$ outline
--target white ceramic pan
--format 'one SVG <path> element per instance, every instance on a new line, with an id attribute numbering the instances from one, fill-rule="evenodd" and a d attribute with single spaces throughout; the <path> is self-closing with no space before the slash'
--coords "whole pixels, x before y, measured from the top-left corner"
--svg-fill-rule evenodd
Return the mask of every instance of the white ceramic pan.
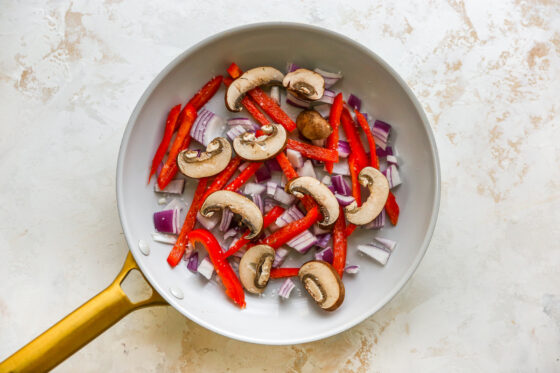
<path id="1" fill-rule="evenodd" d="M 420 105 L 410 89 L 391 67 L 375 54 L 351 39 L 326 30 L 305 25 L 284 23 L 269 23 L 241 27 L 210 37 L 177 57 L 157 76 L 140 99 L 125 130 L 119 155 L 117 173 L 117 199 L 122 226 L 131 252 L 121 274 L 111 286 L 1 364 L 0 371 L 50 369 L 129 312 L 143 306 L 168 303 L 188 318 L 213 331 L 235 339 L 262 344 L 293 344 L 317 340 L 342 332 L 374 314 L 400 290 L 416 269 L 426 250 L 435 225 L 440 195 L 440 174 L 435 142 L 427 119 Z M 284 70 L 286 62 L 344 72 L 344 77 L 335 87 L 346 94 L 353 93 L 361 98 L 368 113 L 393 125 L 403 183 L 395 193 L 402 208 L 398 226 L 383 229 L 382 236 L 397 240 L 399 245 L 384 268 L 357 253 L 356 245 L 370 241 L 374 233 L 358 231 L 349 239 L 348 262 L 362 266 L 359 274 L 345 277 L 346 297 L 342 306 L 333 313 L 322 312 L 304 293 L 293 295 L 289 301 L 282 302 L 273 293 L 278 284 L 272 284 L 263 297 L 247 296 L 247 307 L 242 311 L 231 303 L 217 283 L 201 281 L 182 264 L 171 270 L 165 261 L 171 246 L 152 242 L 150 234 L 153 230 L 152 213 L 160 208 L 152 185 L 146 186 L 146 177 L 153 153 L 162 135 L 162 124 L 170 106 L 185 102 L 213 75 L 223 74 L 233 60 L 243 68 L 268 65 Z M 140 304 L 131 304 L 119 285 L 126 273 L 135 266 L 134 260 L 157 293 Z M 222 99 L 213 99 L 209 109 L 226 116 Z M 150 255 L 143 255 L 138 248 L 139 239 L 148 242 L 151 249 Z M 184 199 L 190 201 L 196 182 L 188 181 Z M 171 294 L 172 288 L 183 294 L 182 300 Z"/>

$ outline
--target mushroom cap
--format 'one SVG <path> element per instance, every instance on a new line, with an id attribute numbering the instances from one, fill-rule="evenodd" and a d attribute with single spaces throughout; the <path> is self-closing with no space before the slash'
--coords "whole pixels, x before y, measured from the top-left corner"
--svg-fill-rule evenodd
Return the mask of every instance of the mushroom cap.
<path id="1" fill-rule="evenodd" d="M 309 110 L 305 110 L 299 113 L 296 120 L 297 129 L 301 135 L 310 140 L 318 140 L 325 139 L 331 134 L 333 130 L 331 126 L 327 120 L 320 115 L 317 111 L 311 109 Z"/>
<path id="2" fill-rule="evenodd" d="M 314 260 L 305 263 L 299 270 L 298 275 L 306 290 L 322 309 L 329 311 L 333 311 L 341 305 L 345 296 L 345 288 L 336 270 L 329 263 L 322 261 Z"/>
<path id="3" fill-rule="evenodd" d="M 269 280 L 273 261 L 275 256 L 275 252 L 273 248 L 267 245 L 257 245 L 250 248 L 243 256 L 239 264 L 239 274 L 240 280 L 245 289 L 250 292 L 255 294 L 259 294 L 263 292 Z"/>
<path id="4" fill-rule="evenodd" d="M 385 176 L 378 170 L 372 167 L 364 167 L 359 174 L 358 179 L 361 184 L 369 189 L 370 194 L 365 202 L 359 207 L 357 206 L 356 201 L 345 207 L 345 215 L 347 220 L 351 223 L 357 225 L 364 225 L 374 220 L 381 212 L 387 200 L 389 193 L 389 185 Z"/>
<path id="5" fill-rule="evenodd" d="M 233 142 L 233 147 L 238 156 L 246 160 L 253 161 L 261 161 L 273 158 L 285 148 L 287 140 L 287 133 L 283 126 L 272 123 L 261 127 L 261 131 L 265 134 L 258 137 L 256 137 L 254 133 L 246 132 L 235 138 Z"/>
<path id="6" fill-rule="evenodd" d="M 219 190 L 209 195 L 205 200 L 199 212 L 205 217 L 210 217 L 217 211 L 222 210 L 227 207 L 234 213 L 239 215 L 242 221 L 248 228 L 252 232 L 245 238 L 251 239 L 257 236 L 261 233 L 263 226 L 263 217 L 259 207 L 257 207 L 253 201 L 235 192 L 223 190 Z"/>
<path id="7" fill-rule="evenodd" d="M 247 92 L 259 86 L 267 84 L 276 84 L 280 85 L 282 83 L 284 76 L 280 71 L 272 67 L 265 66 L 263 67 L 258 67 L 248 70 L 231 83 L 226 92 L 225 101 L 227 109 L 234 112 L 238 112 L 242 110 L 241 100 L 245 94 Z"/>
<path id="8" fill-rule="evenodd" d="M 217 174 L 226 168 L 232 156 L 232 148 L 229 142 L 224 137 L 217 137 L 208 144 L 205 152 L 199 153 L 199 151 L 193 150 L 185 150 L 179 153 L 177 159 L 177 163 L 180 171 L 185 175 L 194 178 L 198 178 L 209 177 Z"/>
<path id="9" fill-rule="evenodd" d="M 282 81 L 283 86 L 287 88 L 291 92 L 298 97 L 305 100 L 318 100 L 323 96 L 325 87 L 324 78 L 319 74 L 310 70 L 301 68 L 287 74 Z"/>
<path id="10" fill-rule="evenodd" d="M 335 196 L 327 186 L 315 178 L 308 176 L 304 176 L 300 177 L 294 178 L 287 182 L 285 189 L 288 193 L 292 194 L 301 199 L 305 195 L 311 196 L 317 203 L 323 216 L 323 220 L 318 223 L 320 227 L 325 228 L 331 227 L 339 217 L 340 211 L 338 202 Z"/>

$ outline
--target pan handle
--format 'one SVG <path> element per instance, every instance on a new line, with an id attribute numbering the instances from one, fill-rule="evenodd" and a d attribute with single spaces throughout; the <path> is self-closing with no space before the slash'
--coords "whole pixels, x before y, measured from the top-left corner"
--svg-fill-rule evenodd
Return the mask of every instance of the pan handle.
<path id="1" fill-rule="evenodd" d="M 121 287 L 121 283 L 130 271 L 139 268 L 130 252 L 129 252 L 122 269 L 111 285 L 84 304 L 8 358 L 0 364 L 0 373 L 11 372 L 32 372 L 47 371 L 53 368 L 77 351 L 132 311 L 142 308 L 155 305 L 167 305 L 166 301 L 152 288 L 152 294 L 150 298 L 136 303 L 132 303 Z"/>

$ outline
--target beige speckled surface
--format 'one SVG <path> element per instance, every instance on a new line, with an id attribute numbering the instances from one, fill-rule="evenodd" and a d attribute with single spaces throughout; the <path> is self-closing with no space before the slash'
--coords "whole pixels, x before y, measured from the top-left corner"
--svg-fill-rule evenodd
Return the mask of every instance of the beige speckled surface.
<path id="1" fill-rule="evenodd" d="M 177 54 L 210 34 L 245 23 L 278 20 L 305 22 L 327 27 L 358 40 L 388 61 L 406 80 L 419 97 L 433 125 L 441 157 L 443 184 L 440 215 L 430 249 L 415 275 L 400 294 L 379 313 L 349 331 L 323 341 L 296 346 L 264 347 L 233 341 L 203 329 L 169 308 L 148 309 L 132 314 L 60 366 L 57 372 L 144 372 L 277 371 L 298 372 L 325 371 L 468 371 L 560 371 L 560 145 L 559 95 L 560 83 L 560 2 L 556 1 L 465 1 L 369 2 L 360 0 L 345 6 L 323 1 L 273 1 L 221 2 L 127 1 L 85 2 L 2 2 L 0 14 L 0 165 L 4 179 L 0 184 L 0 361 L 111 282 L 127 252 L 115 206 L 114 175 L 120 138 L 133 106 L 153 77 Z"/>

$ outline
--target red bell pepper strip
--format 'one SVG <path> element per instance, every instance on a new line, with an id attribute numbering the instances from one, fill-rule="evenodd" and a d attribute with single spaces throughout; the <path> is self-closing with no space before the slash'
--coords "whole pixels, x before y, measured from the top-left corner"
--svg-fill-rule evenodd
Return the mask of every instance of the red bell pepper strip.
<path id="1" fill-rule="evenodd" d="M 379 169 L 379 162 L 376 153 L 376 148 L 375 141 L 368 123 L 365 117 L 357 110 L 355 110 L 355 113 L 358 123 L 364 132 L 366 136 L 368 142 L 370 153 L 370 166 Z"/>
<path id="2" fill-rule="evenodd" d="M 361 141 L 353 120 L 349 111 L 345 108 L 343 108 L 341 119 L 341 123 L 349 143 L 351 151 L 356 156 L 356 160 L 359 170 L 367 166 L 369 162 L 368 161 L 366 153 Z"/>
<path id="3" fill-rule="evenodd" d="M 263 162 L 251 162 L 249 166 L 245 168 L 242 172 L 225 187 L 224 190 L 231 191 L 236 191 L 252 177 L 255 173 L 261 166 Z"/>
<path id="4" fill-rule="evenodd" d="M 245 108 L 254 118 L 261 126 L 269 124 L 270 122 L 262 112 L 258 109 L 258 105 L 248 96 L 244 96 L 241 102 Z M 224 79 L 224 85 L 228 86 L 234 81 L 229 77 Z"/>
<path id="5" fill-rule="evenodd" d="M 279 216 L 285 211 L 282 207 L 278 206 L 274 206 L 269 212 L 264 215 L 263 220 L 263 230 L 269 226 L 276 221 Z M 238 251 L 248 243 L 251 241 L 245 238 L 251 233 L 248 229 L 227 251 L 225 254 L 225 257 L 229 257 Z"/>
<path id="6" fill-rule="evenodd" d="M 199 180 L 199 181 L 192 201 L 179 235 L 167 259 L 167 261 L 171 267 L 175 267 L 179 262 L 183 256 L 187 247 L 188 239 L 187 235 L 191 232 L 196 222 L 196 216 L 203 202 L 202 196 L 206 188 L 208 180 L 206 177 Z"/>
<path id="7" fill-rule="evenodd" d="M 237 170 L 242 161 L 242 159 L 238 156 L 231 159 L 227 167 L 219 174 L 216 177 L 204 195 L 203 200 L 207 199 L 207 196 L 214 192 L 222 189 Z"/>
<path id="8" fill-rule="evenodd" d="M 273 279 L 292 277 L 298 276 L 299 270 L 299 268 L 272 268 L 270 272 L 270 278 Z"/>
<path id="9" fill-rule="evenodd" d="M 342 208 L 340 208 L 340 217 L 335 223 L 333 230 L 333 266 L 338 273 L 342 279 L 346 261 L 347 247 L 347 239 L 345 221 Z"/>
<path id="10" fill-rule="evenodd" d="M 349 167 L 351 176 L 352 186 L 352 194 L 358 206 L 362 206 L 361 195 L 361 188 L 358 177 L 360 169 L 357 164 L 356 157 L 355 153 L 352 152 L 348 158 Z M 356 228 L 354 224 L 350 223 L 346 228 L 346 234 L 347 236 L 351 235 Z"/>
<path id="11" fill-rule="evenodd" d="M 296 128 L 296 124 L 281 108 L 278 104 L 261 89 L 258 86 L 247 93 L 269 117 L 275 122 L 284 126 L 289 133 Z M 242 74 L 242 70 L 234 62 L 228 67 L 228 72 L 232 78 L 236 78 Z"/>
<path id="12" fill-rule="evenodd" d="M 222 82 L 223 78 L 221 75 L 218 75 L 205 84 L 191 99 L 188 103 L 192 105 L 197 111 L 205 105 L 215 94 L 219 88 Z"/>
<path id="13" fill-rule="evenodd" d="M 330 110 L 329 121 L 333 131 L 332 132 L 327 139 L 326 148 L 337 152 L 337 159 L 338 157 L 339 128 L 340 121 L 343 105 L 343 97 L 341 92 L 335 98 Z M 326 162 L 325 167 L 326 171 L 330 174 L 332 174 L 333 166 L 333 162 Z"/>
<path id="14" fill-rule="evenodd" d="M 188 236 L 190 244 L 194 247 L 196 243 L 202 244 L 208 253 L 211 261 L 217 274 L 220 278 L 228 296 L 231 300 L 241 308 L 245 308 L 246 305 L 244 293 L 242 285 L 229 263 L 224 256 L 222 249 L 214 236 L 209 231 L 202 229 L 197 229 L 190 232 Z"/>
<path id="15" fill-rule="evenodd" d="M 171 139 L 176 128 L 177 123 L 177 119 L 181 110 L 181 105 L 175 105 L 170 111 L 167 118 L 163 137 L 159 146 L 154 156 L 149 176 L 148 183 L 150 182 L 151 178 L 156 172 L 159 165 L 162 161 L 169 146 Z"/>
<path id="16" fill-rule="evenodd" d="M 389 218 L 389 219 L 393 225 L 397 225 L 400 210 L 395 198 L 395 197 L 391 191 L 390 190 L 388 198 L 385 205 L 385 209 Z"/>
<path id="17" fill-rule="evenodd" d="M 286 176 L 287 180 L 290 180 L 298 176 L 297 172 L 295 170 L 284 152 L 280 152 L 276 157 L 276 161 L 277 160 L 285 176 Z"/>
<path id="18" fill-rule="evenodd" d="M 325 162 L 339 162 L 338 151 L 336 150 L 328 149 L 321 147 L 305 143 L 295 140 L 291 139 L 287 139 L 287 148 L 300 152 L 303 156 L 309 158 Z"/>
<path id="19" fill-rule="evenodd" d="M 158 186 L 163 190 L 175 175 L 172 171 L 177 169 L 172 165 L 176 165 L 176 159 L 178 155 L 183 148 L 183 144 L 187 141 L 190 136 L 189 133 L 192 126 L 197 116 L 197 112 L 194 106 L 187 104 L 183 110 L 185 111 L 184 118 L 179 124 L 178 132 L 171 148 L 167 159 L 158 177 Z"/>
<path id="20" fill-rule="evenodd" d="M 307 212 L 307 214 L 301 219 L 290 223 L 260 241 L 259 243 L 268 245 L 275 249 L 277 249 L 289 241 L 309 228 L 321 218 L 321 214 L 317 206 L 315 206 Z"/>

